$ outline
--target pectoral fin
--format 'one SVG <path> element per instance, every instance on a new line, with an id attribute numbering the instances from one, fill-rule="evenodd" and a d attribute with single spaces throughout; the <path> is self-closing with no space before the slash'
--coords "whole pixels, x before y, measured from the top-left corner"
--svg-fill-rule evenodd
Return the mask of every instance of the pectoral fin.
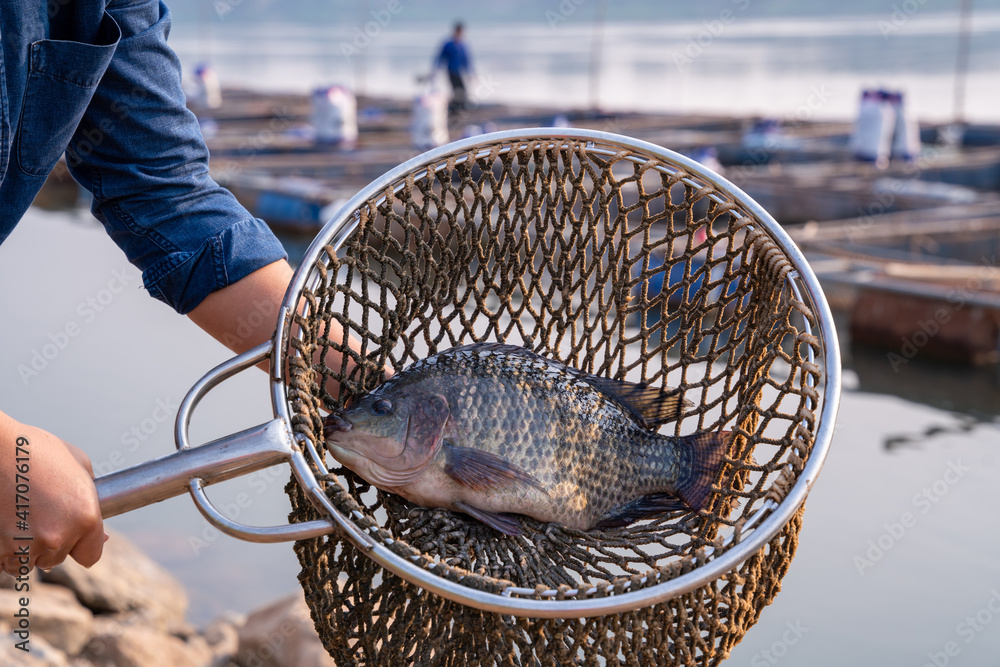
<path id="1" fill-rule="evenodd" d="M 443 446 L 445 460 L 444 471 L 459 483 L 472 490 L 482 492 L 493 491 L 513 485 L 531 487 L 544 491 L 541 485 L 532 475 L 501 457 L 481 450 L 460 446 L 446 441 Z"/>
<path id="2" fill-rule="evenodd" d="M 458 501 L 453 504 L 457 509 L 488 525 L 498 531 L 511 536 L 516 536 L 521 534 L 521 527 L 518 519 L 516 515 L 511 514 L 491 512 L 482 510 L 462 501 Z"/>

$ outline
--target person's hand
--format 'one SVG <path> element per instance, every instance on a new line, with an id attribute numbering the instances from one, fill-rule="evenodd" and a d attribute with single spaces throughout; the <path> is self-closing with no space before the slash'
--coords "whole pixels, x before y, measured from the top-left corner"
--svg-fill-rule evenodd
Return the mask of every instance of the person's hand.
<path id="1" fill-rule="evenodd" d="M 85 453 L 44 430 L 19 423 L 0 412 L 0 568 L 15 576 L 22 576 L 35 567 L 51 569 L 70 556 L 86 568 L 99 561 L 106 538 L 90 461 Z"/>

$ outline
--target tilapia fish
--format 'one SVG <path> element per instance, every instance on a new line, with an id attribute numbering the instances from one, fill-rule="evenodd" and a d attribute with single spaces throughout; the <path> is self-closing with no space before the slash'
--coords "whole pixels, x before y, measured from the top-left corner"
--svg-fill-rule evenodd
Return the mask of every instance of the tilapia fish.
<path id="1" fill-rule="evenodd" d="M 520 534 L 519 514 L 584 530 L 622 526 L 669 511 L 705 508 L 728 445 L 729 432 L 706 432 L 679 438 L 656 434 L 659 425 L 677 419 L 688 404 L 675 390 L 614 380 L 585 373 L 516 346 L 484 343 L 453 348 L 414 363 L 325 422 L 326 444 L 334 458 L 377 487 L 426 507 L 441 507 L 466 513 L 508 535 Z"/>

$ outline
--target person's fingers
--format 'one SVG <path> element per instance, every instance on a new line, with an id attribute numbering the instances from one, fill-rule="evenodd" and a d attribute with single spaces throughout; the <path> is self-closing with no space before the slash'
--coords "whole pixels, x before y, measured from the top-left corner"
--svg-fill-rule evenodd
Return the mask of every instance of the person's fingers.
<path id="1" fill-rule="evenodd" d="M 88 530 L 84 535 L 73 547 L 69 552 L 69 556 L 85 567 L 92 567 L 100 558 L 102 554 L 104 544 L 107 538 L 103 528 L 103 522 L 98 521 L 95 527 Z"/>
<path id="2" fill-rule="evenodd" d="M 46 549 L 35 559 L 34 566 L 42 570 L 48 571 L 64 562 L 68 555 L 69 547 L 61 549 Z"/>
<path id="3" fill-rule="evenodd" d="M 33 566 L 32 559 L 29 551 L 29 554 L 11 555 L 4 559 L 3 564 L 3 570 L 15 577 L 26 575 Z"/>

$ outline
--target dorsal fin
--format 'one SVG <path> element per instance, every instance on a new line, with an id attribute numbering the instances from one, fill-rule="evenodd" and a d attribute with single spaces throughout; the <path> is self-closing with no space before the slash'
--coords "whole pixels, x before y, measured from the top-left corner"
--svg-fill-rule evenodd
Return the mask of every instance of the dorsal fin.
<path id="1" fill-rule="evenodd" d="M 653 430 L 662 424 L 679 419 L 684 410 L 693 406 L 691 402 L 683 398 L 681 390 L 668 387 L 658 387 L 654 385 L 635 383 L 582 373 L 578 376 L 600 392 L 623 407 L 646 429 Z"/>

